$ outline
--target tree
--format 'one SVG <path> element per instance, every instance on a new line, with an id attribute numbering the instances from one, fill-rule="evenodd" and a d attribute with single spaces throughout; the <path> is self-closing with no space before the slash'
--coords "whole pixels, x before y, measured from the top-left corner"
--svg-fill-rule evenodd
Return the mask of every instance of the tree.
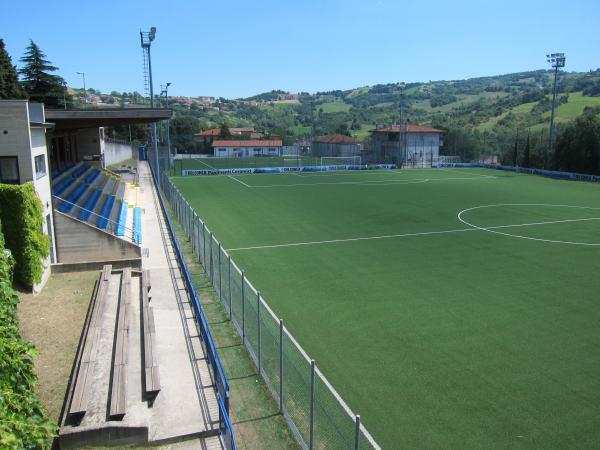
<path id="1" fill-rule="evenodd" d="M 45 107 L 62 107 L 72 104 L 72 98 L 66 91 L 66 84 L 63 78 L 49 73 L 59 69 L 51 65 L 50 61 L 46 60 L 45 55 L 37 45 L 31 39 L 26 51 L 25 55 L 19 60 L 25 64 L 19 72 L 22 77 L 22 84 L 28 94 L 31 100 L 45 103 Z"/>
<path id="2" fill-rule="evenodd" d="M 523 167 L 529 168 L 531 167 L 530 146 L 530 133 L 528 132 L 525 150 L 524 153 L 522 164 Z"/>
<path id="3" fill-rule="evenodd" d="M 226 123 L 222 123 L 221 127 L 220 128 L 220 137 L 226 139 L 230 137 L 231 135 L 229 128 Z"/>
<path id="4" fill-rule="evenodd" d="M 5 45 L 2 39 L 0 39 L 0 99 L 17 99 L 26 98 L 27 94 L 23 88 L 19 83 L 16 68 L 12 65 L 12 61 L 9 54 L 5 49 Z"/>

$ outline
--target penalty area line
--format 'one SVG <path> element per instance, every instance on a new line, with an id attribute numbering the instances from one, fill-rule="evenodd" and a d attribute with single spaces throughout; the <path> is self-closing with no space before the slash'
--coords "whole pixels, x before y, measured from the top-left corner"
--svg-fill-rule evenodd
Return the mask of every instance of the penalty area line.
<path id="1" fill-rule="evenodd" d="M 468 228 L 463 228 L 447 230 L 409 233 L 351 238 L 314 241 L 256 246 L 245 247 L 226 249 L 227 252 L 290 247 L 328 244 L 360 241 L 412 237 L 457 233 L 475 231 L 488 231 L 501 229 L 563 223 L 578 222 L 594 220 L 600 220 L 600 217 L 596 218 L 586 218 L 559 220 L 540 222 L 501 225 L 486 227 L 479 227 L 472 225 Z M 587 244 L 590 245 L 600 245 L 600 244 Z"/>
<path id="2" fill-rule="evenodd" d="M 248 188 L 252 188 L 254 186 L 251 186 L 244 182 L 230 175 L 228 175 L 228 179 L 229 178 L 239 183 Z"/>

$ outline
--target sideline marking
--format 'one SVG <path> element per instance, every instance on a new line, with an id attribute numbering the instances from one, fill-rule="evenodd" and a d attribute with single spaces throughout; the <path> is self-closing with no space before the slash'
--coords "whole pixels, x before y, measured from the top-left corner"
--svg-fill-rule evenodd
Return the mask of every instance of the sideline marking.
<path id="1" fill-rule="evenodd" d="M 440 181 L 467 180 L 481 180 L 496 179 L 496 176 L 481 176 L 484 178 L 470 177 L 457 177 L 435 178 L 409 179 L 399 180 L 401 179 L 376 180 L 354 181 L 327 182 L 305 183 L 280 184 L 260 185 L 248 185 L 244 183 L 247 187 L 254 188 L 265 188 L 288 187 L 307 187 L 321 185 L 337 186 L 340 185 L 355 185 L 378 186 L 413 184 L 417 184 L 429 182 Z"/>
<path id="2" fill-rule="evenodd" d="M 241 184 L 248 188 L 252 188 L 253 187 L 240 180 L 234 177 L 235 176 L 228 175 L 228 179 L 229 178 L 236 181 Z"/>
<path id="3" fill-rule="evenodd" d="M 600 208 L 583 206 L 561 205 L 536 203 L 526 204 L 520 204 L 511 203 L 507 204 L 498 204 L 477 206 L 463 210 L 458 213 L 457 217 L 461 222 L 478 230 L 489 232 L 515 238 L 518 238 L 542 242 L 564 244 L 586 246 L 600 246 L 600 243 L 596 243 L 578 242 L 558 240 L 538 238 L 497 231 L 500 228 L 509 228 L 509 226 L 485 227 L 481 227 L 471 223 L 464 219 L 463 216 L 467 212 L 478 209 L 498 207 L 509 206 L 534 206 L 557 207 L 580 209 L 585 209 L 599 211 Z M 600 220 L 600 216 L 593 218 L 569 219 L 545 222 L 532 223 L 531 225 L 539 225 L 557 223 L 562 223 L 595 220 Z M 519 226 L 530 226 L 527 224 L 523 224 Z"/>
<path id="4" fill-rule="evenodd" d="M 362 237 L 342 239 L 315 241 L 270 245 L 246 247 L 227 249 L 227 252 L 261 249 L 301 246 L 358 241 L 410 237 L 445 234 L 474 231 L 486 231 L 495 232 L 491 230 L 507 228 L 522 227 L 571 222 L 576 222 L 594 220 L 600 220 L 600 217 L 591 218 L 569 219 L 564 220 L 540 222 L 515 224 L 501 225 L 483 228 L 472 225 L 462 220 L 460 221 L 470 226 L 468 228 L 423 232 L 408 233 L 402 234 Z M 579 244 L 581 245 L 600 246 L 600 244 Z M 496 232 L 502 235 L 506 233 Z M 517 236 L 508 234 L 508 236 Z M 563 241 L 555 241 L 560 242 L 566 243 Z M 591 208 L 594 209 L 600 209 L 600 208 Z M 541 240 L 539 239 L 532 238 L 536 240 Z"/>

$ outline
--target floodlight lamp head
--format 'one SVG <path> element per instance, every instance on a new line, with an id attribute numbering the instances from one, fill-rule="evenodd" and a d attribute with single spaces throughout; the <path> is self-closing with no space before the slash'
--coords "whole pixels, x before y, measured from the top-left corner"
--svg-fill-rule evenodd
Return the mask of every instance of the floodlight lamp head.
<path id="1" fill-rule="evenodd" d="M 166 86 L 168 87 L 172 84 L 170 82 L 167 82 Z"/>
<path id="2" fill-rule="evenodd" d="M 156 27 L 151 27 L 148 37 L 151 43 L 155 38 L 156 30 Z"/>

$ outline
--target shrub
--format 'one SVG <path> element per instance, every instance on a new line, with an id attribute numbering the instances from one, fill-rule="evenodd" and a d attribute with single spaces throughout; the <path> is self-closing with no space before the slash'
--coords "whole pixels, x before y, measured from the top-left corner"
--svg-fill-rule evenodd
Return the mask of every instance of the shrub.
<path id="1" fill-rule="evenodd" d="M 35 347 L 20 337 L 17 313 L 17 305 L 19 301 L 17 294 L 12 288 L 10 279 L 13 262 L 4 252 L 2 232 L 0 228 L 0 448 L 16 449 L 29 448 L 48 448 L 52 437 L 56 435 L 57 428 L 55 424 L 48 419 L 35 391 L 36 379 L 31 358 L 35 355 Z"/>
<path id="2" fill-rule="evenodd" d="M 43 210 L 42 205 L 35 191 L 32 183 L 26 183 L 22 185 L 0 185 L 0 218 L 2 222 L 5 236 L 5 244 L 11 251 L 15 261 L 14 273 L 15 279 L 25 287 L 31 289 L 35 283 L 40 282 L 44 270 L 43 261 L 49 254 L 49 237 L 43 233 Z"/>

